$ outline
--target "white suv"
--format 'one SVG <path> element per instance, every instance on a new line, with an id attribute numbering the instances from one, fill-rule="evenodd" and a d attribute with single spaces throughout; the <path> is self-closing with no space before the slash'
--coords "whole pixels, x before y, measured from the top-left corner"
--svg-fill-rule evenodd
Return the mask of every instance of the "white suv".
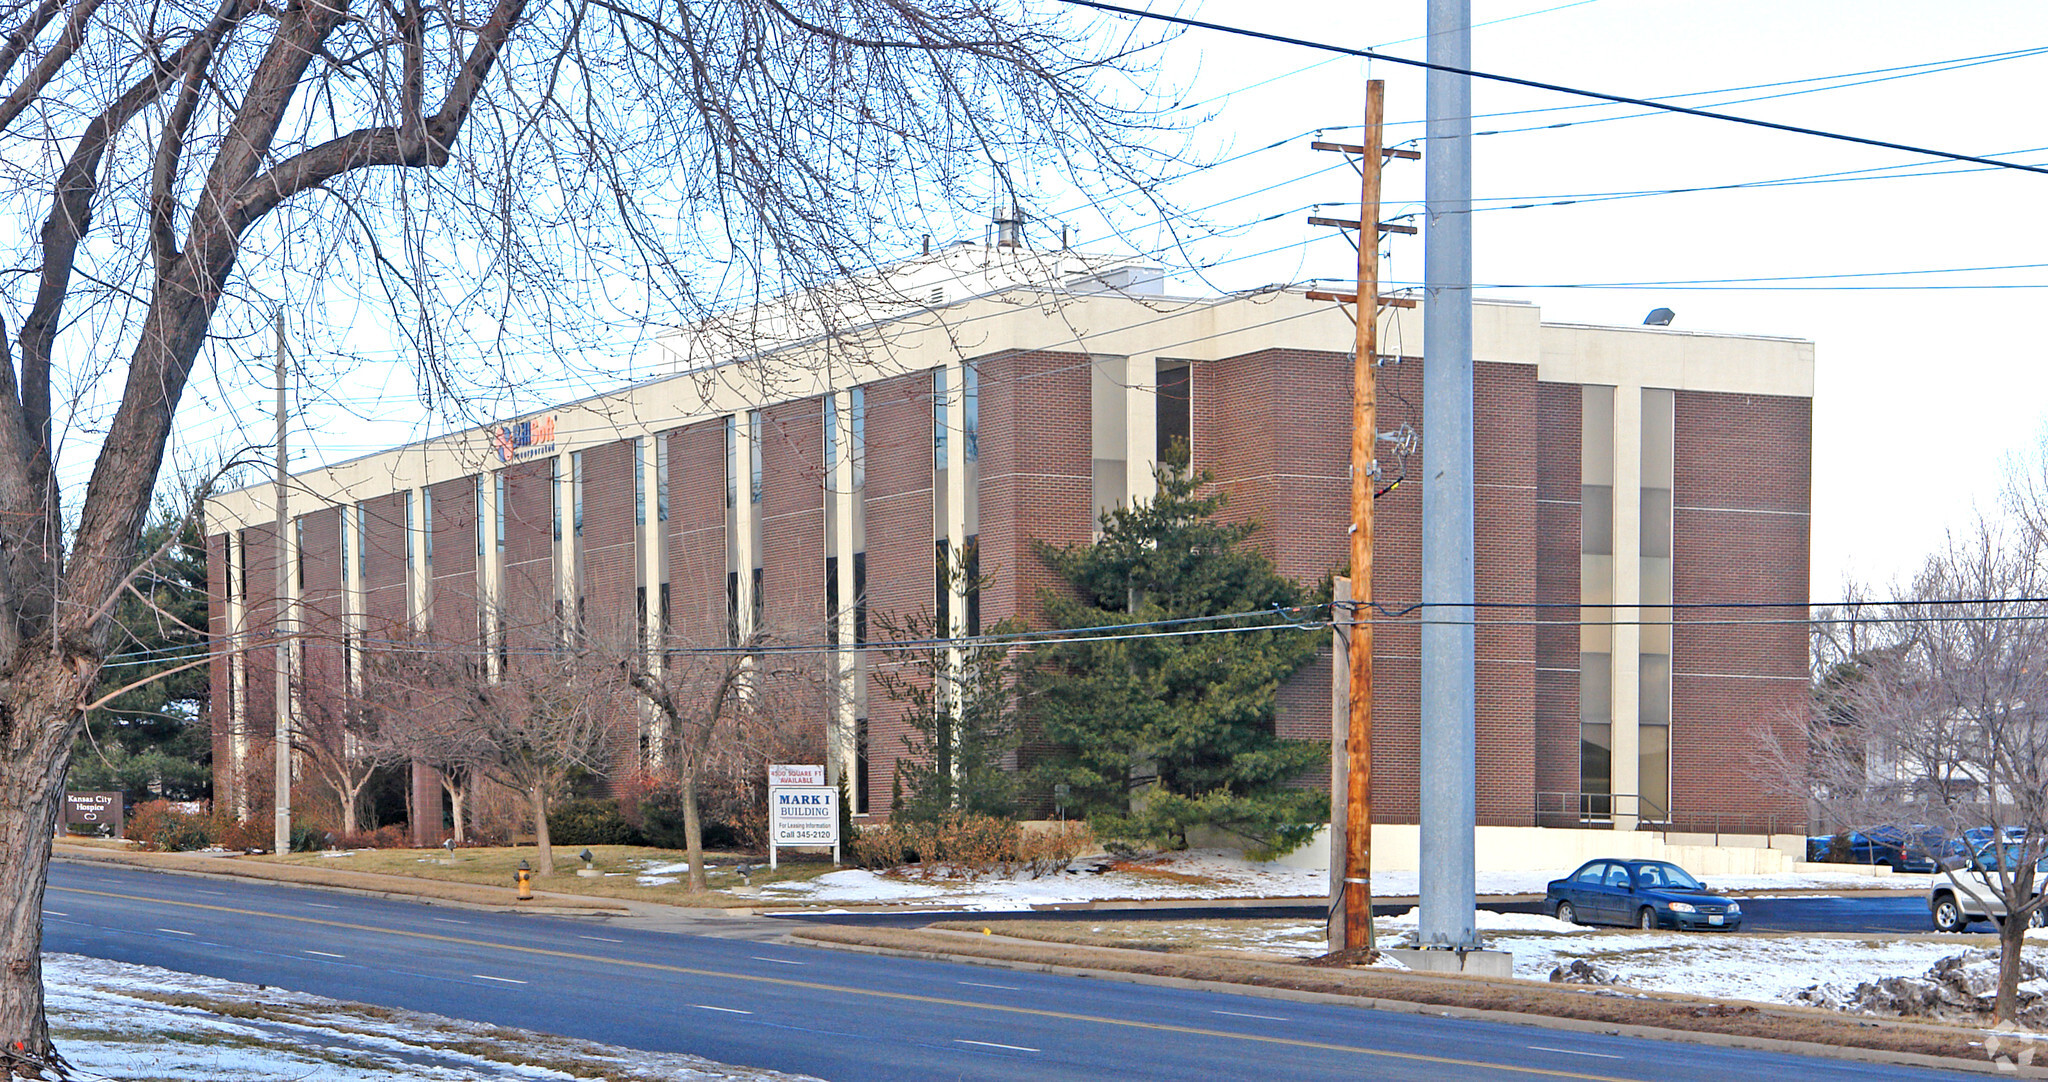
<path id="1" fill-rule="evenodd" d="M 1999 890 L 1997 873 L 1991 869 L 1993 862 L 1980 852 L 1977 868 L 1958 869 L 1936 877 L 1928 892 L 1927 902 L 1935 927 L 1943 932 L 1961 932 L 1973 921 L 1989 920 L 2002 925 L 2009 910 Z M 2037 898 L 2048 884 L 2048 860 L 2036 867 L 2032 888 Z M 2048 919 L 2048 914 L 2038 907 L 2029 914 L 2028 925 L 2041 928 Z"/>

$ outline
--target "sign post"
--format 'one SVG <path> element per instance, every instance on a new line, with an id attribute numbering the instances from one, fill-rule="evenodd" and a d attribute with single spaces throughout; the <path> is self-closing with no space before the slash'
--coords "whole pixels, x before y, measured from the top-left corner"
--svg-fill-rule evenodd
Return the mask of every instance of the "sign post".
<path id="1" fill-rule="evenodd" d="M 823 765 L 770 764 L 769 769 L 769 861 L 771 870 L 778 867 L 778 848 L 800 846 L 831 846 L 835 865 L 840 859 L 838 789 L 825 785 L 825 769 Z"/>
<path id="2" fill-rule="evenodd" d="M 96 832 L 111 831 L 111 837 L 123 838 L 124 820 L 124 802 L 122 792 L 109 792 L 66 792 L 64 802 L 64 822 L 67 832 L 71 826 L 84 826 Z"/>

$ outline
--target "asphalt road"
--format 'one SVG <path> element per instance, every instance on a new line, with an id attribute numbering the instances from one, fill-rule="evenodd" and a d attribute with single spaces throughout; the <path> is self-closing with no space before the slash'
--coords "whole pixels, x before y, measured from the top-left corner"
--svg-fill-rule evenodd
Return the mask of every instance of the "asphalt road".
<path id="1" fill-rule="evenodd" d="M 661 1051 L 688 1052 L 729 1063 L 806 1073 L 830 1079 L 1372 1079 L 1438 1082 L 1534 1078 L 1665 1082 L 1774 1077 L 1817 1080 L 1976 1078 L 1964 1075 L 1462 1020 L 796 947 L 745 939 L 644 931 L 606 922 L 474 911 L 240 881 L 182 877 L 107 866 L 53 865 L 45 916 L 46 948 Z"/>
<path id="2" fill-rule="evenodd" d="M 1811 896 L 1741 899 L 1745 931 L 1886 933 L 1930 933 L 1934 931 L 1924 899 L 1916 895 L 1909 897 L 1831 897 Z M 1014 913 L 973 913 L 975 920 L 1170 920 L 1248 918 L 1320 919 L 1323 909 L 1316 905 L 1278 905 L 1249 907 L 1190 907 L 1131 909 L 1052 910 Z M 945 916 L 934 912 L 876 912 L 848 914 L 792 914 L 782 919 L 883 927 L 918 927 Z M 1482 903 L 1481 908 L 1501 912 L 1547 913 L 1541 901 Z M 1384 916 L 1406 912 L 1410 904 L 1376 905 L 1375 913 Z"/>

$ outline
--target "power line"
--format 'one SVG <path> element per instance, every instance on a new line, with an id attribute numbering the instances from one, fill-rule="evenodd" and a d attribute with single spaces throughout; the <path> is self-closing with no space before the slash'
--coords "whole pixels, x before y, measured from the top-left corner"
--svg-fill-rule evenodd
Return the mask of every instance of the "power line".
<path id="1" fill-rule="evenodd" d="M 1610 103 L 1632 105 L 1656 111 L 1684 115 L 1848 143 L 1895 150 L 1944 159 L 2048 175 L 2048 167 L 2039 167 L 1807 127 L 1732 115 L 1641 98 L 1631 97 L 1381 53 L 1370 49 L 1358 49 L 1180 16 L 1140 10 L 1096 0 L 1059 0 L 1070 5 L 1272 42 L 1551 92 L 1589 98 Z"/>

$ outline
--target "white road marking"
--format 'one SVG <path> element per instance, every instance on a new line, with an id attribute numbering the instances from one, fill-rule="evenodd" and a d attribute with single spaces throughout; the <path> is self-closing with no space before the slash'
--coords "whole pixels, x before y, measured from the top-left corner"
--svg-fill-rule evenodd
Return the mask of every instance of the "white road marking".
<path id="1" fill-rule="evenodd" d="M 1290 1021 L 1290 1019 L 1280 1016 L 1275 1016 L 1220 1010 L 1212 1010 L 1213 1014 L 1243 1018 L 1280 1021 Z"/>
<path id="2" fill-rule="evenodd" d="M 588 940 L 618 944 L 622 944 L 624 940 L 603 937 L 587 936 L 579 935 L 578 938 Z"/>
<path id="3" fill-rule="evenodd" d="M 206 890 L 194 890 L 193 893 L 219 897 L 225 897 L 230 896 L 225 892 L 214 891 Z"/>
<path id="4" fill-rule="evenodd" d="M 156 928 L 157 931 L 186 936 L 194 936 L 196 933 L 181 930 L 165 928 Z"/>
<path id="5" fill-rule="evenodd" d="M 965 981 L 960 981 L 956 983 L 964 986 L 968 986 L 1004 990 L 1022 990 L 1015 986 Z"/>
<path id="6" fill-rule="evenodd" d="M 68 917 L 68 913 L 61 912 L 44 909 L 42 912 L 44 916 Z"/>
<path id="7" fill-rule="evenodd" d="M 477 979 L 499 982 L 524 985 L 530 983 L 526 981 L 479 974 L 471 975 Z"/>
<path id="8" fill-rule="evenodd" d="M 341 958 L 346 957 L 343 955 L 315 950 L 307 949 L 303 953 L 331 958 Z"/>
<path id="9" fill-rule="evenodd" d="M 1540 1051 L 1562 1054 L 1619 1060 L 1626 1058 L 1621 1055 L 1539 1046 L 1527 1046 L 1529 1050 Z"/>
<path id="10" fill-rule="evenodd" d="M 744 1010 L 699 1004 L 691 1005 L 696 1008 L 710 1011 L 743 1015 L 750 1015 L 755 1012 Z"/>
<path id="11" fill-rule="evenodd" d="M 802 962 L 763 956 L 749 956 L 755 960 L 758 960 L 787 965 L 800 966 L 807 964 Z"/>
<path id="12" fill-rule="evenodd" d="M 471 922 L 449 918 L 432 918 L 436 921 L 446 923 L 466 925 Z"/>
<path id="13" fill-rule="evenodd" d="M 1034 1053 L 1039 1053 L 1039 1049 L 999 1043 L 962 1039 L 956 1039 L 954 1043 L 959 1043 L 979 1046 Z"/>
<path id="14" fill-rule="evenodd" d="M 306 902 L 305 904 L 310 907 L 337 909 L 341 908 L 340 906 L 321 903 Z"/>

